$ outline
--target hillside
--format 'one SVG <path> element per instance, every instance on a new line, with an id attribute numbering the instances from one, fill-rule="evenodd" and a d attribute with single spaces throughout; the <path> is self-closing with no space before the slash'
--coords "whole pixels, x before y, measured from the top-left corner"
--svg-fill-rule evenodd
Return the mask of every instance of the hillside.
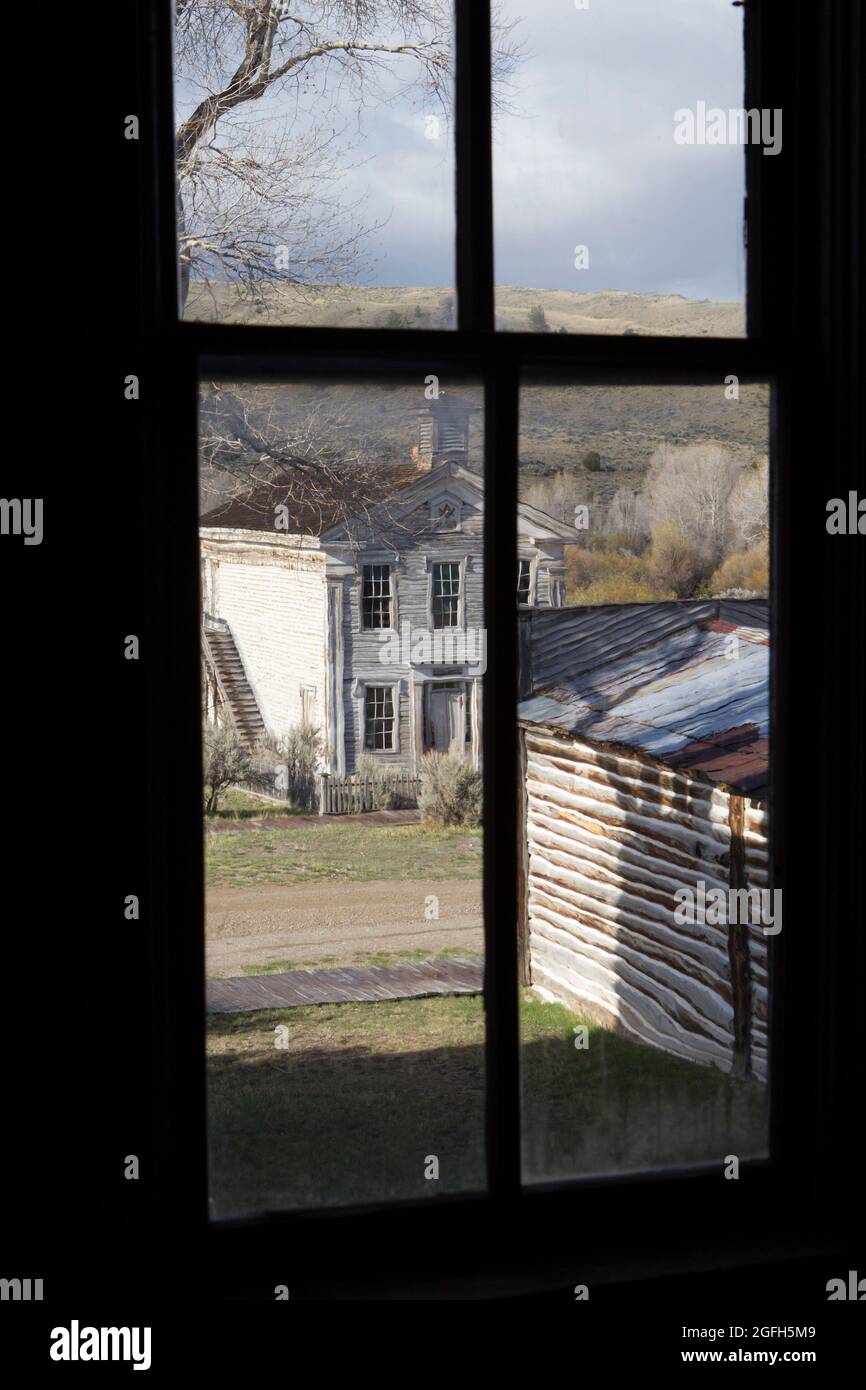
<path id="1" fill-rule="evenodd" d="M 544 479 L 560 474 L 573 478 L 581 501 L 607 504 L 620 486 L 639 491 L 652 454 L 658 444 L 723 443 L 745 464 L 767 452 L 768 386 L 741 386 L 740 401 L 727 401 L 721 383 L 715 386 L 652 387 L 648 386 L 529 386 L 521 399 L 520 454 L 522 491 Z M 417 422 L 413 413 L 423 402 L 423 384 L 389 381 L 368 384 L 295 382 L 264 388 L 268 411 L 278 429 L 285 429 L 287 436 L 315 415 L 323 438 L 336 455 L 357 449 L 390 463 L 405 463 L 416 440 Z M 470 432 L 470 466 L 480 467 L 483 455 L 483 428 L 481 412 L 473 417 Z M 460 384 L 454 392 L 478 407 L 483 402 L 479 388 Z M 600 454 L 601 469 L 589 473 L 581 462 L 591 450 Z"/>
<path id="2" fill-rule="evenodd" d="M 256 300 L 241 296 L 236 286 L 225 284 L 204 285 L 193 283 L 185 314 L 186 319 L 214 322 L 349 327 L 449 328 L 453 326 L 455 292 L 445 288 L 380 287 L 376 288 L 332 287 L 300 290 L 287 286 L 264 286 Z M 586 333 L 740 337 L 744 335 L 744 311 L 742 303 L 689 300 L 679 295 L 635 294 L 610 290 L 592 293 L 502 286 L 496 289 L 497 327 L 507 331 L 529 331 L 529 314 L 537 305 L 543 309 L 551 331 Z"/>

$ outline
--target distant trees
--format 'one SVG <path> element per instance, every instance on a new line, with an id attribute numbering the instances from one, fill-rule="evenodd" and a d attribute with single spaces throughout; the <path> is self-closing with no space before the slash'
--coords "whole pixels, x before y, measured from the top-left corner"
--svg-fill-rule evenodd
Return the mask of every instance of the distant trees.
<path id="1" fill-rule="evenodd" d="M 530 331 L 541 333 L 550 331 L 543 306 L 539 305 L 535 305 L 530 309 L 529 318 L 529 325 Z"/>
<path id="2" fill-rule="evenodd" d="M 579 547 L 567 548 L 567 603 L 625 602 L 729 592 L 763 594 L 767 592 L 768 468 L 766 457 L 744 466 L 732 450 L 713 442 L 683 446 L 666 443 L 656 448 L 650 460 L 643 491 L 628 487 L 619 488 L 605 509 L 576 469 L 539 480 L 525 491 L 526 501 L 560 520 L 573 521 L 575 504 L 589 504 L 590 526 Z M 593 472 L 598 453 L 582 455 L 580 467 Z"/>
<path id="3" fill-rule="evenodd" d="M 735 458 L 722 445 L 702 444 L 680 447 L 663 444 L 655 452 L 651 461 L 646 487 L 649 518 L 654 527 L 660 523 L 675 523 L 682 535 L 710 564 L 715 565 L 725 553 L 732 534 L 730 502 L 740 470 Z M 670 532 L 666 532 L 667 545 L 670 541 Z"/>
<path id="4" fill-rule="evenodd" d="M 647 572 L 651 582 L 660 588 L 672 590 L 677 599 L 692 596 L 705 570 L 698 547 L 688 539 L 677 522 L 672 520 L 664 520 L 656 523 L 652 533 L 652 540 L 647 562 Z"/>

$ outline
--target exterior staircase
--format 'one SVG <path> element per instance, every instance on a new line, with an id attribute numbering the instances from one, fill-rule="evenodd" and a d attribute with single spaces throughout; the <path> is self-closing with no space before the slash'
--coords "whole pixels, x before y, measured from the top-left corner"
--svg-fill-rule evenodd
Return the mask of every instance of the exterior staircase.
<path id="1" fill-rule="evenodd" d="M 241 657 L 228 624 L 223 621 L 206 615 L 202 627 L 203 656 L 208 670 L 215 680 L 227 712 L 229 713 L 241 740 L 248 751 L 252 751 L 260 738 L 266 731 L 262 715 L 246 675 Z"/>

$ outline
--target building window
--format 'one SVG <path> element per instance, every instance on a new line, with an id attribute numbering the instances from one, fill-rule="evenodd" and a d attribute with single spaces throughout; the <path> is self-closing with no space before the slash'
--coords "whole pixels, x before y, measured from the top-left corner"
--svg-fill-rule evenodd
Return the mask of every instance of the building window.
<path id="1" fill-rule="evenodd" d="M 390 566 L 386 564 L 364 564 L 363 571 L 362 611 L 362 625 L 365 630 L 380 630 L 392 628 L 391 607 Z"/>
<path id="2" fill-rule="evenodd" d="M 527 559 L 518 559 L 517 604 L 531 604 L 531 561 Z"/>
<path id="3" fill-rule="evenodd" d="M 433 565 L 432 617 L 434 629 L 459 627 L 460 571 L 459 562 L 440 562 Z"/>
<path id="4" fill-rule="evenodd" d="M 365 693 L 365 720 L 364 745 L 366 750 L 390 751 L 394 750 L 395 721 L 393 688 L 389 686 L 367 686 Z"/>

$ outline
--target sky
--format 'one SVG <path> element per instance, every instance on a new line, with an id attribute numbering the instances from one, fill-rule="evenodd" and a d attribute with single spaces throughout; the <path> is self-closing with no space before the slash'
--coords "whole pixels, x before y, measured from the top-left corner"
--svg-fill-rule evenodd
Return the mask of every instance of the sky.
<path id="1" fill-rule="evenodd" d="M 508 109 L 496 118 L 494 156 L 496 283 L 584 291 L 606 289 L 681 294 L 691 298 L 742 300 L 744 279 L 742 240 L 744 165 L 742 146 L 682 146 L 673 142 L 674 112 L 702 101 L 726 110 L 743 106 L 742 11 L 726 0 L 589 0 L 589 10 L 575 10 L 573 0 L 505 0 L 503 15 L 520 21 L 515 36 L 523 40 L 524 56 L 505 94 Z M 453 176 L 446 131 L 437 142 L 424 138 L 424 112 L 407 102 L 371 114 L 364 154 L 375 154 L 349 182 L 376 215 L 389 218 L 373 240 L 378 258 L 368 283 L 450 285 L 453 278 Z M 588 246 L 589 267 L 578 271 L 573 263 L 576 245 Z"/>
<path id="2" fill-rule="evenodd" d="M 500 0 L 502 17 L 519 22 L 513 34 L 524 50 L 495 121 L 494 158 L 496 284 L 536 288 L 674 293 L 697 299 L 744 299 L 742 232 L 744 162 L 742 145 L 682 145 L 674 142 L 674 112 L 700 101 L 726 110 L 743 107 L 742 11 L 727 0 L 586 0 L 588 9 L 576 9 L 576 0 Z M 388 102 L 370 101 L 361 112 L 352 94 L 329 75 L 280 103 L 262 102 L 256 114 L 270 113 L 277 128 L 290 112 L 292 137 L 313 124 L 337 130 L 343 176 L 329 191 L 347 209 L 345 221 L 368 227 L 362 284 L 384 286 L 454 286 L 453 134 L 442 118 L 437 132 L 427 119 L 436 112 L 411 85 L 411 60 L 401 60 L 402 95 Z M 588 247 L 588 268 L 575 268 L 575 247 Z"/>

